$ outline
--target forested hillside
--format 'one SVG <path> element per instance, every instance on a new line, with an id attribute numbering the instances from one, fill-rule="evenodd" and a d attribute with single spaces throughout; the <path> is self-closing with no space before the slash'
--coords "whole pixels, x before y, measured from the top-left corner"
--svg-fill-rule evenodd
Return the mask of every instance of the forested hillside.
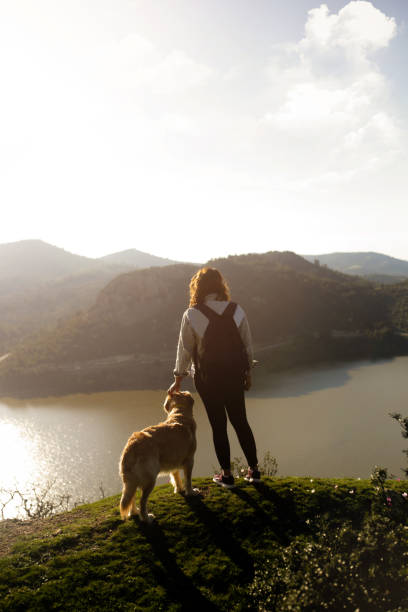
<path id="1" fill-rule="evenodd" d="M 71 276 L 33 286 L 17 292 L 0 291 L 0 354 L 14 350 L 16 343 L 21 343 L 27 337 L 38 331 L 53 330 L 59 321 L 71 316 L 78 311 L 90 308 L 102 288 L 110 281 L 123 271 L 123 267 L 112 265 L 105 268 L 84 271 Z"/>
<path id="2" fill-rule="evenodd" d="M 394 279 L 395 282 L 408 278 L 408 261 L 402 260 L 379 253 L 371 252 L 347 252 L 345 253 L 335 253 L 315 255 L 305 255 L 304 258 L 311 262 L 318 260 L 321 265 L 325 265 L 332 269 L 348 274 L 368 277 L 379 282 L 389 283 Z"/>
<path id="3" fill-rule="evenodd" d="M 164 361 L 168 372 L 174 357 L 181 317 L 188 303 L 188 282 L 197 267 L 188 263 L 138 270 L 118 276 L 104 288 L 91 308 L 59 323 L 55 330 L 39 334 L 19 346 L 8 359 L 0 364 L 0 391 L 10 391 L 29 374 L 30 384 L 38 385 L 41 377 L 60 386 L 59 380 L 66 380 L 70 377 L 87 378 L 86 389 L 96 389 L 109 378 L 114 388 L 120 388 L 123 373 L 126 368 L 126 386 L 158 384 L 155 376 Z M 243 306 L 249 317 L 256 349 L 299 339 L 313 341 L 335 335 L 387 337 L 394 331 L 407 330 L 408 291 L 406 286 L 378 287 L 360 278 L 347 276 L 310 262 L 292 253 L 271 252 L 261 255 L 234 256 L 209 262 L 221 270 L 232 288 L 232 298 Z M 387 354 L 395 350 L 388 341 Z M 365 345 L 359 349 L 362 354 L 367 350 Z"/>

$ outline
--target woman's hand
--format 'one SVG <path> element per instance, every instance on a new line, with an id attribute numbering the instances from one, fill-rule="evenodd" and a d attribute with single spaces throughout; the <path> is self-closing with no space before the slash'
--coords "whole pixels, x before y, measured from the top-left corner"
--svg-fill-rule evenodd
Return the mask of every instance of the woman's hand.
<path id="1" fill-rule="evenodd" d="M 175 376 L 175 380 L 169 388 L 167 392 L 170 396 L 171 395 L 176 392 L 179 392 L 180 390 L 182 377 L 180 376 Z"/>

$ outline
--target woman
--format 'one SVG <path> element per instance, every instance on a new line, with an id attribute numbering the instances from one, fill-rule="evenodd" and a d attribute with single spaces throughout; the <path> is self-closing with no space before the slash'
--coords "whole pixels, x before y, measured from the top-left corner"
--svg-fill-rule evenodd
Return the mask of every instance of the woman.
<path id="1" fill-rule="evenodd" d="M 212 430 L 215 450 L 222 472 L 214 476 L 213 481 L 223 487 L 230 488 L 234 487 L 234 478 L 231 472 L 230 455 L 230 447 L 227 432 L 227 415 L 236 432 L 249 466 L 245 479 L 251 482 L 258 482 L 260 478 L 255 441 L 252 431 L 247 421 L 244 392 L 251 387 L 251 369 L 253 361 L 252 345 L 249 327 L 245 313 L 241 307 L 230 302 L 230 292 L 227 284 L 218 269 L 205 267 L 199 270 L 190 280 L 190 303 L 182 318 L 174 375 L 175 379 L 168 392 L 179 391 L 183 377 L 193 373 L 196 387 L 205 407 Z M 225 364 L 221 362 L 223 349 L 221 342 L 229 342 L 229 354 Z M 238 342 L 245 352 L 245 368 L 237 365 L 240 359 Z M 220 339 L 215 353 L 211 354 L 211 336 Z M 210 368 L 216 364 L 219 369 Z M 238 337 L 238 341 L 234 337 L 234 333 Z M 227 340 L 222 339 L 223 334 Z"/>

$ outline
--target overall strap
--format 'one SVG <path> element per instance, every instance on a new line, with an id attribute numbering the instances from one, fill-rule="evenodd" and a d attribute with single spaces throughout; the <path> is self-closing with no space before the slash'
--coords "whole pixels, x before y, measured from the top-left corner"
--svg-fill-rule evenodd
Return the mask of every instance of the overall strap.
<path id="1" fill-rule="evenodd" d="M 205 304 L 200 304 L 194 307 L 202 312 L 210 321 L 216 318 L 223 317 L 227 318 L 229 317 L 233 317 L 237 306 L 237 304 L 233 302 L 230 302 L 225 309 L 223 313 L 219 314 L 217 313 L 211 308 Z"/>
<path id="2" fill-rule="evenodd" d="M 203 313 L 209 320 L 212 320 L 219 317 L 221 315 L 219 315 L 213 310 L 208 306 L 203 303 L 196 306 L 194 307 Z"/>
<path id="3" fill-rule="evenodd" d="M 237 306 L 237 304 L 233 302 L 230 302 L 224 311 L 221 316 L 224 318 L 233 317 L 235 313 Z"/>

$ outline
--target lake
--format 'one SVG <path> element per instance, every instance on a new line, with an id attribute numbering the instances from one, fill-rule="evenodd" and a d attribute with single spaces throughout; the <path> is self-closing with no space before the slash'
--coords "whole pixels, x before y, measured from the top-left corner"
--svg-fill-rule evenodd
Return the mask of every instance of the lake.
<path id="1" fill-rule="evenodd" d="M 408 415 L 408 356 L 373 363 L 364 361 L 272 374 L 267 374 L 260 365 L 254 376 L 254 388 L 247 395 L 248 418 L 254 431 L 260 459 L 267 450 L 278 460 L 278 475 L 321 477 L 368 477 L 376 464 L 386 467 L 399 478 L 403 476 L 401 468 L 406 466 L 406 457 L 401 451 L 408 446 L 408 442 L 402 438 L 398 424 L 387 415 L 391 412 L 399 412 L 404 416 Z M 121 488 L 117 467 L 121 451 L 129 435 L 134 431 L 163 420 L 164 391 L 126 391 L 28 400 L 0 398 L 0 500 L 5 498 L 1 490 L 17 488 L 28 494 L 33 485 L 40 489 L 51 481 L 54 495 L 68 493 L 72 500 L 90 501 L 119 492 Z M 195 412 L 198 440 L 194 476 L 209 476 L 217 466 L 210 429 L 201 401 L 196 395 Z M 232 456 L 243 456 L 232 431 L 230 435 Z M 5 518 L 16 515 L 16 503 L 12 502 L 5 508 Z M 167 482 L 164 477 L 158 482 Z"/>

